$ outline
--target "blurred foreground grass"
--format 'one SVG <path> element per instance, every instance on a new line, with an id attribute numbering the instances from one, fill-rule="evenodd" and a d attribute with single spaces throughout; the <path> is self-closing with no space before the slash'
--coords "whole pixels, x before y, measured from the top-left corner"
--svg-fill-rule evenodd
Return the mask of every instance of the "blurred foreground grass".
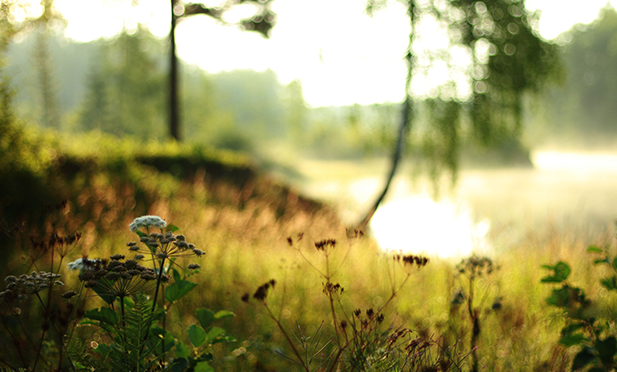
<path id="1" fill-rule="evenodd" d="M 60 137 L 50 134 L 29 134 L 13 156 L 2 159 L 2 200 L 0 214 L 5 232 L 14 239 L 4 239 L 5 274 L 18 274 L 27 270 L 25 256 L 36 257 L 29 239 L 32 234 L 43 238 L 54 229 L 67 234 L 81 230 L 84 237 L 71 260 L 84 255 L 103 257 L 126 251 L 126 242 L 133 239 L 126 226 L 136 217 L 147 214 L 159 215 L 179 227 L 207 254 L 202 261 L 202 274 L 195 277 L 199 285 L 184 301 L 171 309 L 180 321 L 167 326 L 173 330 L 183 330 L 197 321 L 184 314 L 194 314 L 194 308 L 226 309 L 235 312 L 236 317 L 225 320 L 225 329 L 239 341 L 234 345 L 217 351 L 227 358 L 220 370 L 239 371 L 267 371 L 300 370 L 298 366 L 277 354 L 291 355 L 291 350 L 276 325 L 258 302 L 240 300 L 245 293 L 251 294 L 263 283 L 275 278 L 278 286 L 269 293 L 268 304 L 284 327 L 312 336 L 321 326 L 332 329 L 328 298 L 323 291 L 325 263 L 323 254 L 313 244 L 324 239 L 336 239 L 337 245 L 330 259 L 332 281 L 345 289 L 341 304 L 347 313 L 381 307 L 403 280 L 404 272 L 367 237 L 349 237 L 334 211 L 261 174 L 241 155 L 175 145 L 142 144 L 96 134 L 85 137 Z M 539 266 L 566 260 L 573 268 L 571 283 L 584 288 L 598 312 L 611 313 L 617 304 L 616 297 L 598 283 L 599 269 L 593 266 L 593 257 L 584 252 L 588 245 L 610 246 L 614 255 L 613 238 L 608 232 L 588 241 L 547 228 L 532 232 L 493 258 L 495 270 L 475 279 L 473 308 L 478 308 L 479 332 L 476 345 L 480 367 L 490 371 L 533 371 L 566 370 L 576 351 L 557 344 L 566 319 L 563 312 L 545 304 L 551 288 L 539 282 L 546 275 Z M 425 337 L 443 340 L 452 346 L 460 340 L 461 348 L 469 350 L 471 334 L 474 328 L 465 304 L 469 291 L 469 277 L 457 270 L 455 261 L 432 259 L 426 267 L 414 269 L 409 280 L 384 311 L 384 326 L 404 326 Z M 44 213 L 47 205 L 57 204 L 62 200 L 68 200 L 68 207 L 61 216 Z M 294 239 L 293 248 L 288 242 L 287 237 Z M 468 359 L 464 370 L 472 368 Z"/>

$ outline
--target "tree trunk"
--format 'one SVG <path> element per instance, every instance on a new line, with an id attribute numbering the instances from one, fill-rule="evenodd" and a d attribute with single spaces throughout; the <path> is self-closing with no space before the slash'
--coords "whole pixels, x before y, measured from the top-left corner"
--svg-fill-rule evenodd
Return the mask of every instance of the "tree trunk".
<path id="1" fill-rule="evenodd" d="M 177 141 L 180 141 L 179 126 L 179 112 L 178 89 L 178 60 L 176 54 L 175 29 L 176 27 L 177 17 L 174 12 L 174 8 L 176 4 L 177 0 L 171 0 L 171 22 L 169 55 L 170 59 L 169 82 L 169 128 L 171 137 Z"/>
<path id="2" fill-rule="evenodd" d="M 408 67 L 405 87 L 405 99 L 403 105 L 401 116 L 397 142 L 391 158 L 391 168 L 389 173 L 383 190 L 364 217 L 356 226 L 355 230 L 363 231 L 369 223 L 375 212 L 385 197 L 388 191 L 399 164 L 403 151 L 404 142 L 410 129 L 412 117 L 412 100 L 410 92 L 410 86 L 413 68 L 413 53 L 412 49 L 414 29 L 415 9 L 415 5 L 414 0 L 409 0 L 407 12 L 410 19 L 410 24 L 411 28 L 409 36 L 409 42 L 406 57 Z"/>

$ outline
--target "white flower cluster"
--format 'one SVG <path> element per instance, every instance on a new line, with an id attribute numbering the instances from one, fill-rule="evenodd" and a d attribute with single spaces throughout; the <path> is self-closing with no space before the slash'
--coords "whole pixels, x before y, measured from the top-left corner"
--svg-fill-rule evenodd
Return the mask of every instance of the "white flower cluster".
<path id="1" fill-rule="evenodd" d="M 129 226 L 131 231 L 134 232 L 142 228 L 157 227 L 161 229 L 165 228 L 167 225 L 166 221 L 161 218 L 162 217 L 151 215 L 148 215 L 136 218 Z"/>
<path id="2" fill-rule="evenodd" d="M 68 268 L 73 271 L 77 271 L 78 270 L 80 271 L 84 269 L 85 265 L 84 258 L 80 258 L 72 262 L 68 263 Z M 86 259 L 91 266 L 92 266 L 96 264 L 101 264 L 102 261 L 99 259 Z"/>

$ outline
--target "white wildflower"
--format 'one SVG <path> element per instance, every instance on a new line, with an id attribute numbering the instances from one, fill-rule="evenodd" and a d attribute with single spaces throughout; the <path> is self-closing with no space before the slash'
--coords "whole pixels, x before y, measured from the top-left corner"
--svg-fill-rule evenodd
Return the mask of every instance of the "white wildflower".
<path id="1" fill-rule="evenodd" d="M 84 268 L 89 269 L 93 266 L 97 264 L 101 264 L 102 263 L 101 259 L 84 259 L 86 260 L 85 262 L 83 258 L 80 258 L 72 262 L 68 263 L 68 267 L 70 270 L 75 271 L 79 270 L 80 271 L 84 269 Z M 87 263 L 89 266 L 88 268 L 86 265 Z"/>
<path id="2" fill-rule="evenodd" d="M 131 231 L 135 232 L 141 228 L 157 227 L 161 229 L 165 228 L 167 225 L 166 221 L 161 218 L 162 217 L 151 215 L 148 215 L 136 218 L 129 226 Z"/>
<path id="3" fill-rule="evenodd" d="M 81 258 L 69 263 L 68 264 L 69 269 L 73 271 L 80 270 L 83 268 L 83 259 Z"/>

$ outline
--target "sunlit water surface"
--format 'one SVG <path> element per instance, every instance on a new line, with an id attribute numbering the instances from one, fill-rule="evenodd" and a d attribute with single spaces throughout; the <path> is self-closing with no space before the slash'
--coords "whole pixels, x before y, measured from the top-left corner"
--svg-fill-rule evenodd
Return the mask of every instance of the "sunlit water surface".
<path id="1" fill-rule="evenodd" d="M 433 256 L 459 258 L 475 252 L 489 255 L 521 240 L 531 231 L 550 228 L 556 231 L 585 234 L 582 238 L 593 239 L 593 235 L 608 230 L 617 214 L 617 154 L 586 154 L 547 152 L 537 152 L 531 157 L 535 168 L 518 168 L 462 171 L 454 191 L 434 201 L 430 185 L 410 181 L 404 176 L 397 177 L 386 201 L 376 212 L 371 222 L 370 231 L 382 249 Z M 343 162 L 306 164 L 311 167 L 302 190 L 313 196 L 338 203 L 343 218 L 350 223 L 357 221 L 368 208 L 381 188 L 388 161 L 376 164 L 361 166 Z"/>

